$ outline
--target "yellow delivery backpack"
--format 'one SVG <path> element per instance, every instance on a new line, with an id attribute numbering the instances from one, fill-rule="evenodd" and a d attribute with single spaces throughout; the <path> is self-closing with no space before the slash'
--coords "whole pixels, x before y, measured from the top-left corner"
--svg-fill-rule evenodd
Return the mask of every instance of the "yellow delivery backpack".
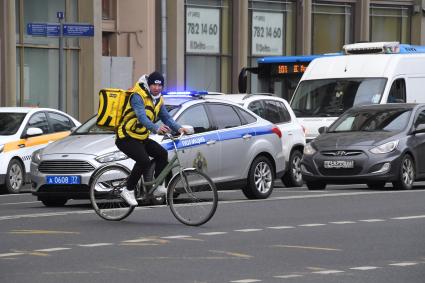
<path id="1" fill-rule="evenodd" d="M 99 91 L 99 103 L 97 119 L 96 124 L 100 127 L 112 130 L 119 126 L 124 109 L 130 97 L 133 92 L 131 90 L 127 90 L 110 88 L 104 88 Z"/>

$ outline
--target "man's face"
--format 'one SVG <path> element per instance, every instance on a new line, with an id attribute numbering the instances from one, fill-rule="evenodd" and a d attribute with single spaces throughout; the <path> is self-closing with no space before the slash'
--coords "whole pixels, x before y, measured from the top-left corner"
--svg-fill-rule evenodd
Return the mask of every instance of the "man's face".
<path id="1" fill-rule="evenodd" d="M 161 93 L 161 92 L 163 88 L 164 87 L 160 84 L 151 84 L 149 87 L 151 94 L 154 94 L 152 95 L 156 96 Z"/>

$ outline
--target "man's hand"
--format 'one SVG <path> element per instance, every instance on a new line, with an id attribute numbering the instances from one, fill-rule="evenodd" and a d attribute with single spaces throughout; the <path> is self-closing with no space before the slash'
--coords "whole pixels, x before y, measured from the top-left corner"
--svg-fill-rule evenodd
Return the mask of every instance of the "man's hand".
<path id="1" fill-rule="evenodd" d="M 181 134 L 189 134 L 189 130 L 185 128 L 181 127 L 183 128 L 181 128 L 177 131 Z"/>
<path id="2" fill-rule="evenodd" d="M 167 126 L 163 124 L 163 125 L 160 126 L 157 132 L 158 134 L 163 135 L 166 133 L 170 133 L 171 131 L 171 129 Z"/>

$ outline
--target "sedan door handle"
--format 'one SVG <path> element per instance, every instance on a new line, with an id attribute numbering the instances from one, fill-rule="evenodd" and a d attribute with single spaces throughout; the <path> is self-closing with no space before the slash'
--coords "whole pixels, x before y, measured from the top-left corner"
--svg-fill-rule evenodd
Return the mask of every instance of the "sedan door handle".
<path id="1" fill-rule="evenodd" d="M 253 136 L 250 134 L 245 134 L 245 135 L 241 137 L 244 139 L 249 139 Z"/>
<path id="2" fill-rule="evenodd" d="M 208 145 L 211 145 L 216 143 L 216 140 L 209 140 L 209 142 L 208 140 L 206 144 Z"/>

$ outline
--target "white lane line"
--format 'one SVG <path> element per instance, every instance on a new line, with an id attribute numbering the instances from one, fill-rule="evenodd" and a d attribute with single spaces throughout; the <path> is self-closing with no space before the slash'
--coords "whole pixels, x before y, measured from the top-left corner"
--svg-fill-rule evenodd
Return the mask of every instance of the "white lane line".
<path id="1" fill-rule="evenodd" d="M 238 283 L 249 283 L 256 282 L 260 282 L 263 280 L 255 279 L 244 279 L 240 280 L 231 281 L 229 282 Z"/>
<path id="2" fill-rule="evenodd" d="M 377 269 L 380 267 L 370 266 L 360 266 L 358 267 L 348 268 L 352 270 L 357 270 L 364 271 Z"/>
<path id="3" fill-rule="evenodd" d="M 281 275 L 273 276 L 274 278 L 287 279 L 294 278 L 303 277 L 303 275 L 293 274 L 289 275 Z"/>
<path id="4" fill-rule="evenodd" d="M 398 266 L 402 267 L 409 266 L 413 266 L 419 264 L 416 262 L 402 262 L 398 263 L 388 264 L 391 266 Z"/>
<path id="5" fill-rule="evenodd" d="M 69 250 L 72 248 L 68 248 L 59 247 L 57 248 L 40 249 L 34 251 L 36 252 L 51 252 L 56 251 Z"/>
<path id="6" fill-rule="evenodd" d="M 375 222 L 382 222 L 387 220 L 381 219 L 365 219 L 363 220 L 358 220 L 362 222 L 368 222 L 370 223 Z"/>
<path id="7" fill-rule="evenodd" d="M 252 232 L 261 231 L 264 229 L 256 229 L 253 228 L 249 229 L 245 229 L 233 230 L 236 232 Z"/>
<path id="8" fill-rule="evenodd" d="M 207 232 L 203 233 L 197 233 L 200 235 L 212 236 L 213 235 L 221 235 L 229 233 L 227 232 Z"/>
<path id="9" fill-rule="evenodd" d="M 4 254 L 0 254 L 0 258 L 3 257 L 11 257 L 19 255 L 23 255 L 25 253 L 2 253 Z"/>
<path id="10" fill-rule="evenodd" d="M 336 221 L 334 222 L 328 222 L 331 224 L 340 224 L 338 225 L 347 224 L 353 224 L 357 223 L 354 221 Z"/>
<path id="11" fill-rule="evenodd" d="M 297 226 L 304 227 L 315 227 L 320 226 L 324 226 L 327 224 L 316 223 L 313 223 L 309 224 L 302 224 Z"/>
<path id="12" fill-rule="evenodd" d="M 112 243 L 96 243 L 92 244 L 80 244 L 77 246 L 84 247 L 95 247 L 108 246 L 115 245 Z"/>
<path id="13" fill-rule="evenodd" d="M 311 273 L 318 274 L 325 274 L 323 275 L 332 274 L 343 273 L 346 271 L 336 270 L 324 270 L 320 271 L 316 271 Z"/>
<path id="14" fill-rule="evenodd" d="M 168 236 L 162 237 L 160 238 L 167 239 L 177 239 L 186 238 L 190 238 L 193 236 L 185 235 L 177 235 L 173 236 Z"/>
<path id="15" fill-rule="evenodd" d="M 39 203 L 39 201 L 30 201 L 26 202 L 22 202 L 6 203 L 1 203 L 0 205 L 9 205 L 22 204 L 26 204 Z"/>
<path id="16" fill-rule="evenodd" d="M 390 219 L 400 220 L 404 220 L 413 219 L 425 218 L 425 215 L 415 215 L 417 216 L 412 216 L 396 217 Z"/>
<path id="17" fill-rule="evenodd" d="M 296 227 L 293 226 L 271 226 L 266 228 L 270 229 L 291 229 Z"/>

